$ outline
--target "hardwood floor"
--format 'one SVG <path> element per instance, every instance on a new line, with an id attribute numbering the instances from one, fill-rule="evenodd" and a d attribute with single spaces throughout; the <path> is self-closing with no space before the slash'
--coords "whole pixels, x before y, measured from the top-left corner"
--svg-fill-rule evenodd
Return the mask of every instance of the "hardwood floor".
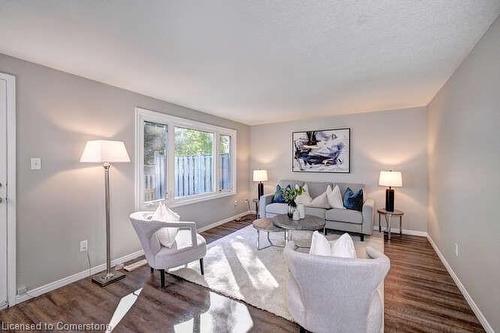
<path id="1" fill-rule="evenodd" d="M 114 332 L 299 332 L 298 326 L 280 317 L 238 301 L 222 296 L 207 289 L 167 274 L 167 288 L 159 289 L 159 274 L 151 274 L 147 265 L 127 274 L 127 278 L 104 288 L 98 287 L 87 278 L 0 312 L 0 322 L 5 323 L 34 323 L 43 322 L 88 323 L 109 323 L 121 299 L 126 297 L 122 303 L 135 298 L 132 293 L 142 288 L 136 301 L 117 326 Z M 391 241 L 385 243 L 385 252 L 391 260 L 391 269 L 385 283 L 385 332 L 483 332 L 482 328 L 463 297 L 427 240 L 423 237 L 394 235 Z M 250 224 L 254 217 L 250 215 L 239 221 L 233 221 L 202 233 L 209 243 Z"/>

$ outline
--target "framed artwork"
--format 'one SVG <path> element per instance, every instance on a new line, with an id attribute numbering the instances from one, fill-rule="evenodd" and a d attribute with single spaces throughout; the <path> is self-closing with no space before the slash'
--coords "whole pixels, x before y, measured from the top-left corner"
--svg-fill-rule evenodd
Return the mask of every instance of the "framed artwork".
<path id="1" fill-rule="evenodd" d="M 335 129 L 308 131 L 292 132 L 292 172 L 299 172 L 339 173 L 350 173 L 350 128 Z"/>

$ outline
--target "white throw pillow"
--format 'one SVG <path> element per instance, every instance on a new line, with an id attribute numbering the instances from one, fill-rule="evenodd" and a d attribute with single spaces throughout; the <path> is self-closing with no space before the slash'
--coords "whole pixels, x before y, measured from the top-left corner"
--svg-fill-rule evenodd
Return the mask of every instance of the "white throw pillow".
<path id="1" fill-rule="evenodd" d="M 308 205 L 312 200 L 311 196 L 310 196 L 307 184 L 306 183 L 303 187 L 303 193 L 297 196 L 295 200 L 296 204 L 299 204 Z"/>
<path id="2" fill-rule="evenodd" d="M 310 249 L 309 254 L 316 255 L 325 256 L 329 256 L 345 258 L 350 258 L 354 259 L 357 258 L 355 247 L 351 237 L 348 233 L 345 233 L 335 241 L 333 243 L 333 247 L 326 237 L 317 231 L 315 231 L 312 236 L 311 248 Z"/>
<path id="3" fill-rule="evenodd" d="M 326 190 L 325 192 L 316 197 L 308 204 L 305 205 L 307 206 L 316 208 L 320 208 L 329 209 L 331 208 L 329 203 L 328 202 Z"/>
<path id="4" fill-rule="evenodd" d="M 176 213 L 170 209 L 162 202 L 161 202 L 156 210 L 153 214 L 151 219 L 155 221 L 159 221 L 167 223 L 170 222 L 176 222 L 180 220 L 180 216 Z M 162 228 L 157 231 L 156 235 L 161 245 L 162 245 L 168 248 L 172 247 L 178 232 L 178 228 L 169 227 L 167 228 Z"/>
<path id="5" fill-rule="evenodd" d="M 314 255 L 327 256 L 331 256 L 331 247 L 330 243 L 326 237 L 317 231 L 314 231 L 312 237 L 311 247 L 309 253 L 310 254 Z"/>
<path id="6" fill-rule="evenodd" d="M 349 258 L 353 258 L 353 259 L 357 258 L 356 252 L 353 240 L 352 239 L 348 233 L 345 233 L 335 241 L 332 248 L 332 256 L 336 257 Z"/>
<path id="7" fill-rule="evenodd" d="M 332 190 L 330 185 L 329 185 L 326 192 L 329 205 L 333 208 L 340 209 L 345 209 L 343 202 L 342 196 L 339 188 L 337 184 L 333 190 Z"/>

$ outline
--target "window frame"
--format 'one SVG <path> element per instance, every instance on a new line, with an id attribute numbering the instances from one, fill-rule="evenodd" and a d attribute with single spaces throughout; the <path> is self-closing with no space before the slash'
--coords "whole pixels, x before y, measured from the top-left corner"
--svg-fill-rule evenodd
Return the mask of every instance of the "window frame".
<path id="1" fill-rule="evenodd" d="M 154 208 L 162 199 L 149 202 L 144 202 L 144 121 L 163 124 L 167 126 L 167 199 L 166 201 L 169 207 L 174 207 L 191 204 L 233 195 L 237 194 L 237 130 L 226 128 L 174 116 L 138 107 L 135 110 L 135 205 L 138 210 Z M 175 127 L 180 127 L 214 133 L 214 138 L 212 145 L 212 155 L 214 170 L 213 169 L 212 186 L 214 191 L 206 193 L 197 194 L 180 198 L 175 198 Z M 231 137 L 231 145 L 230 150 L 231 154 L 232 182 L 232 190 L 222 190 L 219 186 L 220 172 L 219 167 L 220 135 L 227 135 Z"/>

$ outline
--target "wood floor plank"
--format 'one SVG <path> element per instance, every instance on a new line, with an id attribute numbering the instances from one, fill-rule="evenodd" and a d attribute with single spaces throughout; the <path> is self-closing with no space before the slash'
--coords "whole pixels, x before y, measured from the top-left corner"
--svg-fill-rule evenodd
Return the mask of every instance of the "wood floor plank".
<path id="1" fill-rule="evenodd" d="M 166 276 L 167 288 L 160 289 L 159 273 L 151 274 L 147 265 L 127 274 L 127 278 L 104 288 L 99 287 L 86 278 L 0 312 L 0 323 L 30 323 L 62 321 L 69 323 L 108 323 L 121 298 L 141 288 L 141 292 L 135 303 L 116 328 L 115 332 L 175 332 L 181 329 L 198 333 L 202 324 L 203 331 L 222 332 L 298 332 L 299 328 L 296 324 L 257 308 L 221 295 L 172 275 Z M 425 237 L 393 235 L 391 241 L 385 240 L 385 253 L 391 260 L 391 269 L 385 281 L 385 332 L 485 332 L 430 244 Z M 232 221 L 202 233 L 209 243 L 221 238 L 251 224 L 255 216 L 249 215 L 237 221 Z"/>

